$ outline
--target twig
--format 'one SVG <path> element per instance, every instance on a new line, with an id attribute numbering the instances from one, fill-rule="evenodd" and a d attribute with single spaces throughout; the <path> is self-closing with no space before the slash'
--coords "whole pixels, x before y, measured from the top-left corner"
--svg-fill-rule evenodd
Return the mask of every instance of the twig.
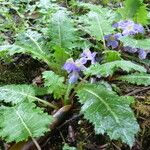
<path id="1" fill-rule="evenodd" d="M 105 150 L 105 148 L 106 148 L 111 144 L 107 143 L 106 144 L 99 146 L 100 150 Z"/>
<path id="2" fill-rule="evenodd" d="M 117 150 L 121 150 L 121 148 L 116 145 L 116 144 L 112 142 L 112 143 Z"/>
<path id="3" fill-rule="evenodd" d="M 67 88 L 64 99 L 64 105 L 66 105 L 70 104 L 69 95 L 72 88 L 72 84 L 69 83 L 67 87 Z"/>
<path id="4" fill-rule="evenodd" d="M 61 131 L 59 130 L 60 135 L 64 143 L 66 143 L 65 139 Z"/>
<path id="5" fill-rule="evenodd" d="M 80 77 L 81 80 L 78 85 L 74 88 L 74 90 L 70 96 L 70 99 L 74 99 L 73 98 L 76 93 L 75 94 L 76 90 L 76 88 L 77 90 L 79 86 L 80 87 L 85 81 L 86 83 L 86 79 L 90 76 L 86 75 L 83 79 L 81 78 Z"/>
<path id="6" fill-rule="evenodd" d="M 150 89 L 150 85 L 149 87 L 145 87 L 141 89 L 137 89 L 133 91 L 126 94 L 128 96 L 130 96 L 138 93 L 141 92 L 145 91 Z"/>
<path id="7" fill-rule="evenodd" d="M 53 116 L 55 118 L 53 123 L 49 126 L 52 131 L 54 128 L 57 129 L 56 126 L 63 120 L 59 120 L 64 118 L 62 117 L 67 113 L 68 113 L 71 108 L 71 105 L 67 105 L 63 107 L 56 112 Z M 28 142 L 23 146 L 22 150 L 28 150 L 36 148 L 35 147 L 35 142 L 38 141 L 38 143 L 43 143 L 45 140 L 47 143 L 46 139 L 48 138 L 49 134 L 45 135 L 44 137 L 40 137 L 35 139 L 37 141 L 33 141 L 33 139 Z M 37 149 L 37 144 L 36 147 Z"/>
<path id="8" fill-rule="evenodd" d="M 76 115 L 71 118 L 67 120 L 56 129 L 59 129 L 63 127 L 63 126 L 67 124 L 73 120 L 75 120 L 81 116 L 83 115 L 81 114 L 77 115 Z"/>
<path id="9" fill-rule="evenodd" d="M 140 99 L 145 99 L 145 96 L 134 96 L 135 98 Z"/>
<path id="10" fill-rule="evenodd" d="M 32 141 L 33 141 L 37 149 L 38 150 L 42 150 L 40 146 L 36 140 L 36 139 L 32 137 Z"/>
<path id="11" fill-rule="evenodd" d="M 35 99 L 39 102 L 40 102 L 54 109 L 58 109 L 59 108 L 55 105 L 49 102 L 36 97 Z"/>

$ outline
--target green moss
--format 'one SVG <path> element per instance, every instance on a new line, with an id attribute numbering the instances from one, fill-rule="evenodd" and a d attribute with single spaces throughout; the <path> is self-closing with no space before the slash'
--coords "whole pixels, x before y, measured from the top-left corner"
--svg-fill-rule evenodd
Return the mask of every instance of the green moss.
<path id="1" fill-rule="evenodd" d="M 0 65 L 0 84 L 13 84 L 22 83 L 26 83 L 27 81 L 27 80 L 22 69 L 18 67 L 10 68 L 9 68 L 5 66 Z"/>

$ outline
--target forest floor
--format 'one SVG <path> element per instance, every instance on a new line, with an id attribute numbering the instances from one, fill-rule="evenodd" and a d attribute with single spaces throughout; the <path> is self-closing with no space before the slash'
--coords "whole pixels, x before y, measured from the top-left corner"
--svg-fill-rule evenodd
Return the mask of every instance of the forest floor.
<path id="1" fill-rule="evenodd" d="M 124 144 L 120 141 L 112 140 L 106 135 L 97 135 L 95 134 L 93 125 L 83 118 L 83 116 L 79 113 L 81 105 L 75 98 L 73 107 L 70 111 L 60 114 L 60 121 L 54 127 L 51 132 L 42 137 L 38 141 L 40 146 L 42 150 L 61 150 L 62 146 L 66 143 L 70 146 L 76 146 L 79 150 L 150 150 L 150 90 L 150 86 L 139 86 L 131 85 L 117 81 L 114 81 L 115 85 L 119 86 L 118 92 L 122 95 L 126 95 L 133 96 L 137 99 L 136 103 L 131 106 L 134 112 L 141 129 L 141 130 L 136 137 L 136 141 L 134 146 L 130 149 L 126 144 Z M 22 54 L 16 54 L 13 58 L 13 62 L 8 62 L 0 61 L 0 85 L 13 84 L 31 84 L 38 85 L 42 84 L 41 73 L 48 68 L 45 64 L 38 61 L 32 58 L 28 55 Z M 2 140 L 0 143 L 0 149 L 5 150 L 37 150 L 30 139 L 28 142 L 12 143 L 7 144 Z M 9 42 L 9 43 L 13 43 L 13 39 L 10 31 L 5 32 L 5 36 Z M 33 15 L 31 19 L 33 23 L 34 17 L 36 18 L 36 15 L 37 14 Z M 43 98 L 47 99 L 50 97 L 47 95 Z M 150 65 L 147 65 L 149 72 Z M 149 55 L 147 59 L 150 59 Z M 54 99 L 53 103 L 56 103 Z"/>

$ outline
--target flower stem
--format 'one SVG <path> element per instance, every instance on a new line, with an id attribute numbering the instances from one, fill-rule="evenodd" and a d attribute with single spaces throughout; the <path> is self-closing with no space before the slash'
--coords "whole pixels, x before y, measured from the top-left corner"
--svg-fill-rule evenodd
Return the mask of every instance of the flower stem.
<path id="1" fill-rule="evenodd" d="M 36 97 L 36 100 L 50 107 L 54 109 L 58 109 L 58 107 L 57 106 L 52 104 L 52 103 L 46 101 Z"/>
<path id="2" fill-rule="evenodd" d="M 72 84 L 69 83 L 67 88 L 66 93 L 64 99 L 64 105 L 66 105 L 70 104 L 69 95 L 72 88 Z"/>
<path id="3" fill-rule="evenodd" d="M 70 98 L 72 99 L 76 93 L 77 89 L 84 83 L 87 83 L 86 79 L 90 76 L 87 75 L 82 79 L 81 80 L 78 84 L 74 89 L 74 90 L 71 95 Z"/>

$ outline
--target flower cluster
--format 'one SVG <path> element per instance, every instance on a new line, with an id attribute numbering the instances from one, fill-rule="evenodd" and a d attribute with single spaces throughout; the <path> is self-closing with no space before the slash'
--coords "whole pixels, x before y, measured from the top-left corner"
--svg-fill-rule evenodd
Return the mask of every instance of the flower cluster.
<path id="1" fill-rule="evenodd" d="M 135 53 L 139 50 L 137 48 L 133 48 L 128 46 L 125 46 L 123 50 L 126 52 L 133 53 Z"/>
<path id="2" fill-rule="evenodd" d="M 69 83 L 73 83 L 77 81 L 79 77 L 79 72 L 85 69 L 85 67 L 81 61 L 82 60 L 78 59 L 75 61 L 71 58 L 67 60 L 63 67 L 69 74 Z"/>
<path id="3" fill-rule="evenodd" d="M 110 45 L 113 49 L 118 47 L 119 43 L 118 39 L 123 35 L 120 33 L 116 33 L 118 34 L 113 34 L 115 35 L 111 34 L 104 36 L 105 39 L 107 43 L 106 43 L 109 48 Z"/>
<path id="4" fill-rule="evenodd" d="M 147 50 L 147 52 L 142 49 L 134 48 L 132 48 L 128 46 L 126 46 L 125 48 L 124 46 L 124 51 L 131 53 L 138 53 L 138 57 L 141 59 L 145 59 L 148 53 L 149 53 Z"/>
<path id="5" fill-rule="evenodd" d="M 147 52 L 142 49 L 138 49 L 138 57 L 141 59 L 145 59 L 148 53 L 149 52 Z"/>
<path id="6" fill-rule="evenodd" d="M 82 52 L 84 53 L 81 53 L 80 57 L 80 61 L 81 59 L 84 65 L 85 63 L 86 65 L 87 61 L 91 61 L 91 64 L 95 64 L 96 62 L 95 58 L 97 53 L 96 52 L 92 52 L 88 49 L 86 49 Z"/>
<path id="7" fill-rule="evenodd" d="M 122 35 L 126 36 L 129 35 L 134 35 L 140 33 L 144 33 L 144 29 L 142 25 L 134 23 L 134 22 L 129 20 L 127 21 L 119 21 L 119 22 L 114 24 L 113 27 L 116 28 L 123 30 L 122 31 Z"/>
<path id="8" fill-rule="evenodd" d="M 82 52 L 84 53 L 81 53 L 80 58 L 76 60 L 75 61 L 71 58 L 67 60 L 63 67 L 69 74 L 69 83 L 71 83 L 71 84 L 76 82 L 79 78 L 80 76 L 80 72 L 84 70 L 85 68 L 86 70 L 85 63 L 86 65 L 87 61 L 91 61 L 91 64 L 94 64 L 96 62 L 95 58 L 97 53 L 96 52 L 92 52 L 88 49 L 86 49 Z"/>
<path id="9" fill-rule="evenodd" d="M 122 33 L 112 34 L 107 35 L 104 37 L 106 41 L 106 44 L 107 46 L 112 48 L 113 49 L 117 48 L 119 45 L 119 38 L 123 36 L 135 35 L 139 33 L 144 33 L 144 29 L 142 25 L 134 23 L 134 22 L 130 20 L 127 20 L 123 21 L 123 20 L 118 22 L 113 25 L 114 28 L 121 29 L 122 31 Z M 142 49 L 129 47 L 130 46 L 125 46 L 123 50 L 129 53 L 138 53 L 138 57 L 141 59 L 145 59 L 147 55 L 149 52 Z"/>

